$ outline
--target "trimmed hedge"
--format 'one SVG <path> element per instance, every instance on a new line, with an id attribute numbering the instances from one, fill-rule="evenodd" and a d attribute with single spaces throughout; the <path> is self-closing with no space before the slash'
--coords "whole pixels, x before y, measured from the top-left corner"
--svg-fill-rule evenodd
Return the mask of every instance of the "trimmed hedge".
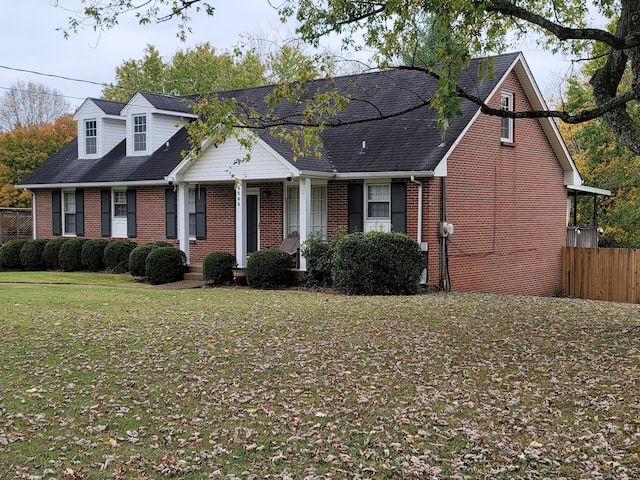
<path id="1" fill-rule="evenodd" d="M 105 266 L 104 255 L 104 251 L 109 241 L 105 239 L 96 239 L 92 240 L 88 240 L 83 244 L 81 254 L 81 262 L 83 267 L 90 271 L 99 271 L 103 270 Z"/>
<path id="2" fill-rule="evenodd" d="M 335 249 L 335 242 L 329 242 L 325 241 L 318 235 L 311 235 L 303 244 L 301 250 L 301 254 L 307 261 L 307 269 L 304 275 L 304 284 L 308 287 L 319 287 L 332 286 L 332 256 Z"/>
<path id="3" fill-rule="evenodd" d="M 62 244 L 69 240 L 68 238 L 57 237 L 59 238 L 49 239 L 44 247 L 43 254 L 43 258 L 48 269 L 56 270 L 60 269 L 59 256 L 59 251 Z"/>
<path id="4" fill-rule="evenodd" d="M 154 244 L 145 244 L 134 248 L 130 253 L 128 262 L 130 274 L 135 277 L 144 277 L 146 274 L 146 259 L 150 252 L 156 248 L 161 248 Z"/>
<path id="5" fill-rule="evenodd" d="M 127 240 L 113 240 L 108 243 L 104 250 L 104 265 L 106 270 L 112 273 L 126 273 L 129 269 L 129 258 L 130 254 L 137 245 L 135 242 Z"/>
<path id="6" fill-rule="evenodd" d="M 391 232 L 370 232 L 368 233 L 356 233 L 345 236 L 336 243 L 336 248 L 333 258 L 333 277 L 335 286 L 344 289 L 348 294 L 369 295 L 405 295 L 418 293 L 420 277 L 424 266 L 424 258 L 417 242 L 403 233 Z"/>
<path id="7" fill-rule="evenodd" d="M 44 249 L 49 240 L 46 239 L 36 239 L 32 240 L 28 240 L 22 247 L 20 251 L 20 260 L 23 268 L 28 271 L 39 271 L 46 270 L 47 266 L 43 255 Z"/>
<path id="8" fill-rule="evenodd" d="M 291 255 L 278 249 L 266 249 L 252 253 L 247 263 L 246 270 L 247 282 L 249 286 L 261 288 L 273 288 L 291 285 L 293 277 L 291 273 L 292 261 Z"/>
<path id="9" fill-rule="evenodd" d="M 5 268 L 18 270 L 23 268 L 20 257 L 20 253 L 23 246 L 28 240 L 26 239 L 15 239 L 5 242 L 0 248 L 0 266 Z"/>
<path id="10" fill-rule="evenodd" d="M 207 255 L 203 262 L 203 279 L 207 285 L 225 285 L 233 282 L 234 277 L 233 272 L 233 268 L 236 263 L 235 256 L 227 252 L 215 252 Z"/>
<path id="11" fill-rule="evenodd" d="M 186 262 L 186 255 L 181 250 L 171 247 L 156 247 L 151 250 L 146 258 L 145 265 L 145 274 L 148 282 L 152 284 L 161 284 L 175 282 L 183 279 Z"/>
<path id="12" fill-rule="evenodd" d="M 59 253 L 59 264 L 61 269 L 67 272 L 78 271 L 82 269 L 82 260 L 81 262 L 83 244 L 88 240 L 85 238 L 73 238 L 63 243 L 60 248 Z"/>

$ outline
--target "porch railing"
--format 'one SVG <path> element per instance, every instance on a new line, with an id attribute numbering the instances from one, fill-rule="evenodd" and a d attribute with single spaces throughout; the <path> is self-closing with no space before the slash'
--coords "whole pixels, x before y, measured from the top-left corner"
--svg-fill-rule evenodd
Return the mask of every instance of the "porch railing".
<path id="1" fill-rule="evenodd" d="M 588 226 L 579 227 L 571 226 L 567 227 L 566 242 L 566 246 L 569 247 L 597 248 L 599 235 L 598 227 Z"/>

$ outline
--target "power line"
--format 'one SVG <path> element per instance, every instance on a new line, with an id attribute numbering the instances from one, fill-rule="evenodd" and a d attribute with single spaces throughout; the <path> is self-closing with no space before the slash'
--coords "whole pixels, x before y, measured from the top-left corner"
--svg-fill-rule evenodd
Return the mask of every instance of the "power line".
<path id="1" fill-rule="evenodd" d="M 84 83 L 96 85 L 104 87 L 108 86 L 108 84 L 103 82 L 97 82 L 88 80 L 80 79 L 59 75 L 46 73 L 25 69 L 16 68 L 3 65 L 0 65 L 0 68 L 15 71 L 33 74 L 43 76 L 62 79 L 65 80 Z"/>

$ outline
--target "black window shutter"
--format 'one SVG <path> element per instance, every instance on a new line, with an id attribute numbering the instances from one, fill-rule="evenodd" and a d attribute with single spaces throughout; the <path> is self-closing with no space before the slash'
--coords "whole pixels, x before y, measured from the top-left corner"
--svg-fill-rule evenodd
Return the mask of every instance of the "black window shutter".
<path id="1" fill-rule="evenodd" d="M 348 185 L 348 233 L 361 232 L 363 231 L 363 220 L 364 216 L 363 207 L 363 183 L 353 183 Z"/>
<path id="2" fill-rule="evenodd" d="M 395 182 L 391 184 L 391 222 L 392 230 L 396 232 L 406 233 L 406 183 L 402 182 Z"/>
<path id="3" fill-rule="evenodd" d="M 175 190 L 173 188 L 169 188 L 165 190 L 165 205 L 166 227 L 166 239 L 177 239 L 177 198 Z"/>
<path id="4" fill-rule="evenodd" d="M 62 233 L 62 196 L 60 190 L 52 190 L 52 235 L 56 236 L 60 236 Z"/>
<path id="5" fill-rule="evenodd" d="M 105 189 L 101 191 L 101 237 L 111 237 L 111 190 Z"/>
<path id="6" fill-rule="evenodd" d="M 76 232 L 75 232 L 77 236 L 85 236 L 84 225 L 84 190 L 75 190 L 76 224 Z"/>
<path id="7" fill-rule="evenodd" d="M 206 239 L 206 187 L 201 187 L 196 189 L 195 193 L 196 207 L 196 239 L 203 240 L 201 239 Z"/>
<path id="8" fill-rule="evenodd" d="M 137 227 L 136 210 L 136 190 L 131 189 L 127 191 L 127 236 L 130 238 L 134 238 L 137 236 L 137 232 L 136 227 Z"/>

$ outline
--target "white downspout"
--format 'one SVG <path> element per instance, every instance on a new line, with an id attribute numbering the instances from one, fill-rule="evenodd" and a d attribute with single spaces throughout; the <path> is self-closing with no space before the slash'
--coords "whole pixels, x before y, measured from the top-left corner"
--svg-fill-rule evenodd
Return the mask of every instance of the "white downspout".
<path id="1" fill-rule="evenodd" d="M 423 185 L 421 181 L 416 180 L 414 175 L 411 175 L 410 179 L 412 183 L 417 184 L 419 189 L 418 192 L 418 210 L 417 215 L 418 213 L 417 228 L 417 240 L 418 244 L 422 244 L 422 236 L 423 214 Z"/>

